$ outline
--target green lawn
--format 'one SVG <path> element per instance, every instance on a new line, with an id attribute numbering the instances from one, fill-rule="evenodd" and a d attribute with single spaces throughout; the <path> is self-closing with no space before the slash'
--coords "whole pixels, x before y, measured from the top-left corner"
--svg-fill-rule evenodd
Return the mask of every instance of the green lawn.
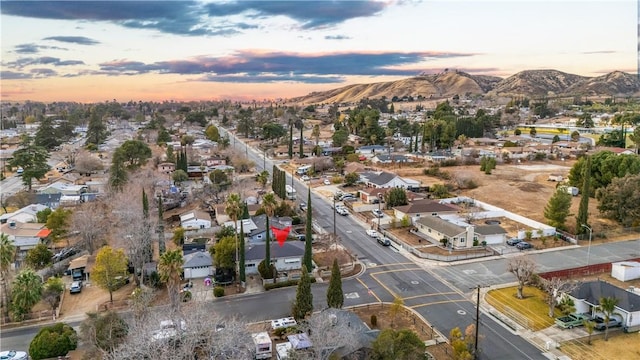
<path id="1" fill-rule="evenodd" d="M 521 325 L 529 328 L 535 331 L 543 329 L 554 324 L 554 318 L 548 317 L 548 306 L 545 301 L 546 295 L 543 291 L 532 287 L 525 287 L 524 292 L 525 298 L 521 300 L 516 297 L 517 290 L 516 286 L 488 291 L 485 299 L 487 302 L 502 313 L 507 315 Z M 556 316 L 561 315 L 556 309 Z"/>

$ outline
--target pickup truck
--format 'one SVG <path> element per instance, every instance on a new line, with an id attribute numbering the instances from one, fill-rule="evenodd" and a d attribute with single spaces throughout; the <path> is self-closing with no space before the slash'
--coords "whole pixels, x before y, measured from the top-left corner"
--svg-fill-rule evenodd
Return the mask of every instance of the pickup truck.
<path id="1" fill-rule="evenodd" d="M 562 317 L 556 319 L 555 322 L 559 327 L 564 328 L 572 329 L 574 327 L 583 326 L 583 321 L 589 319 L 589 315 L 579 314 L 570 314 L 570 315 Z"/>
<path id="2" fill-rule="evenodd" d="M 607 323 L 604 318 L 600 317 L 596 317 L 594 320 L 595 324 L 594 328 L 601 331 L 606 329 L 607 328 L 621 327 L 622 325 L 621 321 L 615 318 L 610 318 L 607 327 Z"/>

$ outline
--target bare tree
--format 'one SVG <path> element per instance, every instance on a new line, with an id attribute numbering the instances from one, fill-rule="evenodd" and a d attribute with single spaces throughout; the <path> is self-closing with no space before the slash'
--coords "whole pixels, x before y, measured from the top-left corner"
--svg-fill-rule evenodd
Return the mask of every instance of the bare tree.
<path id="1" fill-rule="evenodd" d="M 543 288 L 547 295 L 547 299 L 546 300 L 549 307 L 548 312 L 548 316 L 554 318 L 554 310 L 557 304 L 558 298 L 564 294 L 572 291 L 578 286 L 578 282 L 572 281 L 569 279 L 563 279 L 555 277 L 550 279 L 546 279 L 541 277 L 540 280 Z"/>
<path id="2" fill-rule="evenodd" d="M 521 255 L 512 258 L 508 261 L 507 266 L 507 271 L 513 273 L 518 281 L 517 292 L 517 299 L 523 299 L 524 297 L 523 292 L 524 286 L 529 283 L 536 269 L 536 264 L 532 259 L 525 255 Z"/>
<path id="3" fill-rule="evenodd" d="M 322 311 L 313 314 L 301 326 L 301 330 L 309 334 L 309 338 L 312 344 L 308 359 L 323 360 L 329 359 L 334 352 L 339 351 L 344 354 L 348 354 L 360 348 L 362 344 L 359 343 L 359 333 L 367 330 L 362 323 L 356 316 L 352 322 L 350 315 L 350 311 L 332 308 L 328 308 Z"/>
<path id="4" fill-rule="evenodd" d="M 249 359 L 253 357 L 253 342 L 244 322 L 234 318 L 226 318 L 210 311 L 204 303 L 192 302 L 178 311 L 170 313 L 159 311 L 151 311 L 145 319 L 133 319 L 130 324 L 127 339 L 112 351 L 104 352 L 102 358 L 106 360 L 127 359 L 155 359 L 160 355 L 164 359 L 174 360 L 195 359 Z"/>
<path id="5" fill-rule="evenodd" d="M 81 242 L 91 254 L 98 248 L 104 244 L 105 240 L 105 234 L 107 233 L 108 225 L 107 217 L 104 214 L 108 212 L 108 208 L 103 202 L 92 202 L 84 203 L 71 214 L 70 228 L 78 232 Z"/>
<path id="6" fill-rule="evenodd" d="M 80 173 L 91 173 L 98 170 L 102 170 L 104 167 L 102 160 L 87 151 L 82 151 L 77 154 L 75 161 L 75 170 Z"/>
<path id="7" fill-rule="evenodd" d="M 142 202 L 142 188 L 153 195 L 154 182 L 155 178 L 152 174 L 142 172 L 131 176 L 131 179 L 121 191 L 110 194 L 109 202 L 113 219 L 113 223 L 118 224 L 113 234 L 116 237 L 112 239 L 115 245 L 126 249 L 127 255 L 136 270 L 134 275 L 137 285 L 142 284 L 144 264 L 152 259 L 153 253 L 153 233 L 152 229 L 156 227 L 157 217 L 153 216 L 145 217 Z M 154 206 L 154 209 L 149 209 L 150 213 L 154 213 L 156 205 L 155 201 L 149 201 L 149 207 Z"/>

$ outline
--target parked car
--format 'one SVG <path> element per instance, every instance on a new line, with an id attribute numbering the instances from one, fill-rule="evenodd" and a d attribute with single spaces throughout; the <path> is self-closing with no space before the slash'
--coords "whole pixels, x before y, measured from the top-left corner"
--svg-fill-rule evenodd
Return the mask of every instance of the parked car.
<path id="1" fill-rule="evenodd" d="M 346 208 L 342 207 L 337 207 L 336 210 L 337 213 L 343 216 L 347 216 L 349 213 L 349 212 Z"/>
<path id="2" fill-rule="evenodd" d="M 366 234 L 371 237 L 377 238 L 378 236 L 378 232 L 376 230 L 370 229 L 368 230 L 366 230 Z"/>
<path id="3" fill-rule="evenodd" d="M 604 318 L 598 316 L 592 320 L 596 323 L 595 324 L 594 328 L 601 331 L 606 329 L 607 327 L 607 323 Z M 615 318 L 610 318 L 608 324 L 608 328 L 621 327 L 623 323 L 619 320 Z"/>
<path id="4" fill-rule="evenodd" d="M 27 353 L 22 351 L 11 350 L 9 351 L 1 351 L 0 354 L 0 360 L 26 360 L 28 359 L 28 355 Z"/>
<path id="5" fill-rule="evenodd" d="M 300 202 L 299 208 L 301 209 L 299 210 L 306 211 L 307 209 L 307 204 L 304 202 Z"/>
<path id="6" fill-rule="evenodd" d="M 324 179 L 323 181 L 324 185 L 331 185 L 331 181 L 328 179 Z"/>
<path id="7" fill-rule="evenodd" d="M 385 246 L 390 246 L 391 244 L 391 242 L 389 238 L 385 236 L 380 236 L 377 238 L 377 242 L 382 245 Z"/>
<path id="8" fill-rule="evenodd" d="M 520 242 L 516 244 L 516 246 L 517 249 L 522 250 L 529 249 L 533 247 L 530 243 L 523 241 Z"/>
<path id="9" fill-rule="evenodd" d="M 523 241 L 523 240 L 516 238 L 511 238 L 506 241 L 507 245 L 514 246 Z"/>
<path id="10" fill-rule="evenodd" d="M 383 212 L 379 209 L 373 209 L 372 212 L 374 216 L 378 218 L 382 218 L 384 216 Z"/>
<path id="11" fill-rule="evenodd" d="M 306 175 L 303 175 L 301 178 L 302 181 L 309 181 L 310 179 L 310 177 Z"/>
<path id="12" fill-rule="evenodd" d="M 73 281 L 70 287 L 70 292 L 71 294 L 80 293 L 82 289 L 83 285 L 82 281 Z"/>

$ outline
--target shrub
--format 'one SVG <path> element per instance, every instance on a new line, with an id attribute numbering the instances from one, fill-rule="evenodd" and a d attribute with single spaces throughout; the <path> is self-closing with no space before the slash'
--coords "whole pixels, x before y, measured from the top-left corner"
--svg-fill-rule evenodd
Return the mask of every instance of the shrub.
<path id="1" fill-rule="evenodd" d="M 279 288 L 293 286 L 297 286 L 297 285 L 299 281 L 298 279 L 294 280 L 289 280 L 281 282 L 273 283 L 269 283 L 264 285 L 265 290 L 269 290 Z M 311 278 L 311 283 L 315 283 L 316 279 L 315 278 Z"/>
<path id="2" fill-rule="evenodd" d="M 77 348 L 77 342 L 78 340 L 76 332 L 71 326 L 63 323 L 56 323 L 54 325 L 42 328 L 34 338 L 29 346 L 29 355 L 33 360 L 37 360 L 61 356 L 65 356 L 68 352 Z"/>
<path id="3" fill-rule="evenodd" d="M 191 300 L 192 299 L 192 295 L 191 291 L 186 290 L 182 292 L 181 295 L 182 302 L 187 302 Z M 214 290 L 214 296 L 215 294 L 215 288 Z M 224 294 L 224 288 L 223 290 L 223 296 Z"/>
<path id="4" fill-rule="evenodd" d="M 372 327 L 377 327 L 377 316 L 374 314 L 372 314 L 370 318 L 370 322 Z"/>
<path id="5" fill-rule="evenodd" d="M 274 276 L 275 270 L 275 266 L 271 263 L 267 268 L 267 266 L 264 260 L 263 260 L 259 263 L 258 267 L 258 271 L 263 279 L 272 279 Z"/>
<path id="6" fill-rule="evenodd" d="M 224 296 L 224 292 L 225 292 L 224 288 L 221 286 L 217 286 L 213 288 L 214 297 L 216 297 L 216 298 Z"/>
<path id="7" fill-rule="evenodd" d="M 161 287 L 162 283 L 159 275 L 158 272 L 154 271 L 148 276 L 149 285 L 152 287 L 157 288 Z"/>

